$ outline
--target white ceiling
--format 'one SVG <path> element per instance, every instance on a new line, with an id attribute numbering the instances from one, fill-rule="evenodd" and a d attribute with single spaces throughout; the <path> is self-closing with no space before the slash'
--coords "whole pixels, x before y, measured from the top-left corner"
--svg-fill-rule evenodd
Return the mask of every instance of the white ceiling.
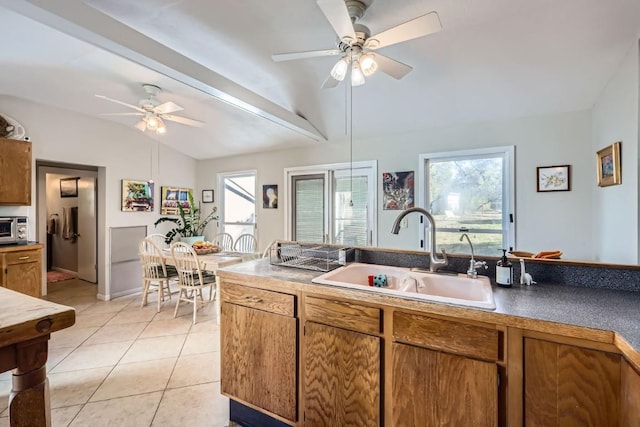
<path id="1" fill-rule="evenodd" d="M 98 113 L 129 112 L 126 108 L 94 97 L 95 93 L 134 104 L 145 95 L 140 84 L 151 83 L 162 87 L 161 102 L 170 100 L 186 108 L 179 115 L 207 122 L 202 130 L 170 122 L 167 136 L 158 137 L 164 143 L 198 159 L 309 145 L 345 141 L 346 83 L 328 91 L 319 89 L 337 57 L 327 57 L 277 63 L 270 60 L 273 53 L 335 48 L 335 34 L 314 0 L 141 0 L 134 2 L 127 0 L 0 0 L 0 34 L 4 41 L 0 58 L 0 94 L 9 95 L 134 126 L 136 117 L 102 117 Z M 629 49 L 637 49 L 640 32 L 640 2 L 635 0 L 375 0 L 361 20 L 374 34 L 435 9 L 444 27 L 440 33 L 384 48 L 380 52 L 415 68 L 400 81 L 379 72 L 369 78 L 364 86 L 353 88 L 353 138 L 395 134 L 437 126 L 586 109 L 591 107 Z M 252 114 L 221 101 L 219 96 L 232 96 L 256 107 Z"/>

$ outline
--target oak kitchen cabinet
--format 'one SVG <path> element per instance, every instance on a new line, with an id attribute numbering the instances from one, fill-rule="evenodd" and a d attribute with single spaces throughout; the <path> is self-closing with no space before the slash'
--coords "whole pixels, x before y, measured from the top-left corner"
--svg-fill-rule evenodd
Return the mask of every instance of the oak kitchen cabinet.
<path id="1" fill-rule="evenodd" d="M 391 372 L 392 380 L 393 426 L 440 426 L 444 425 L 459 426 L 472 425 L 478 427 L 498 425 L 499 414 L 498 399 L 498 367 L 496 363 L 500 358 L 500 332 L 490 325 L 484 326 L 461 323 L 453 320 L 395 311 L 393 316 L 394 342 L 392 346 L 393 368 Z"/>
<path id="2" fill-rule="evenodd" d="M 12 246 L 0 247 L 0 263 L 1 267 L 0 276 L 0 283 L 3 287 L 38 298 L 42 297 L 42 245 Z"/>
<path id="3" fill-rule="evenodd" d="M 630 427 L 637 426 L 640 421 L 640 374 L 634 370 L 632 366 L 627 361 L 623 359 L 621 368 L 621 418 L 620 427 Z"/>
<path id="4" fill-rule="evenodd" d="M 221 369 L 224 374 L 221 381 L 221 390 L 223 394 L 251 407 L 265 411 L 278 418 L 293 422 L 297 421 L 297 337 L 298 321 L 295 317 L 295 295 L 250 288 L 234 283 L 223 283 L 221 289 L 221 317 Z"/>
<path id="5" fill-rule="evenodd" d="M 31 142 L 0 138 L 0 206 L 27 206 L 31 205 L 31 181 L 32 147 Z"/>
<path id="6" fill-rule="evenodd" d="M 381 352 L 382 340 L 378 335 L 381 331 L 381 309 L 365 306 L 351 302 L 305 296 L 304 301 L 305 322 L 302 340 L 303 355 L 302 370 L 304 379 L 303 392 L 303 426 L 377 426 L 381 424 Z"/>

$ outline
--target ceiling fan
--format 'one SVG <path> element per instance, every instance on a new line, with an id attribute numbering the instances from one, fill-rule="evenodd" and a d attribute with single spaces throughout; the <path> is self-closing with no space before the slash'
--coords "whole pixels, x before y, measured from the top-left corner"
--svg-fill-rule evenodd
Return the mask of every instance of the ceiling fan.
<path id="1" fill-rule="evenodd" d="M 96 97 L 122 105 L 136 110 L 138 112 L 116 113 L 106 113 L 100 114 L 106 116 L 141 116 L 140 121 L 134 126 L 143 132 L 147 130 L 154 131 L 158 134 L 162 134 L 166 133 L 167 129 L 164 121 L 171 121 L 190 126 L 199 127 L 204 126 L 204 122 L 171 114 L 184 108 L 170 101 L 160 104 L 156 97 L 161 91 L 160 87 L 149 84 L 143 84 L 142 87 L 149 97 L 139 101 L 137 106 L 101 95 L 95 95 Z"/>
<path id="2" fill-rule="evenodd" d="M 337 86 L 339 82 L 343 80 L 351 67 L 351 86 L 358 86 L 365 83 L 365 76 L 371 76 L 378 68 L 383 72 L 397 79 L 401 78 L 411 71 L 412 67 L 376 52 L 380 48 L 421 37 L 440 31 L 442 27 L 437 12 L 431 12 L 372 36 L 366 26 L 357 23 L 373 0 L 317 0 L 318 5 L 338 36 L 337 48 L 332 49 L 275 54 L 271 56 L 274 61 L 283 61 L 324 56 L 340 55 L 341 59 L 335 64 L 328 77 L 323 84 L 321 88 L 331 88 Z"/>

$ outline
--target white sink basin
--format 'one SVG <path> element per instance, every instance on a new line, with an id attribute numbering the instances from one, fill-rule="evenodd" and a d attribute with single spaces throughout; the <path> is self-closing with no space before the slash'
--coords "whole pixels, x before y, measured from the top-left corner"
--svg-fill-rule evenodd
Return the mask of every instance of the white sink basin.
<path id="1" fill-rule="evenodd" d="M 333 270 L 313 279 L 313 283 L 344 287 L 431 301 L 467 306 L 489 309 L 496 309 L 489 278 L 485 276 L 479 276 L 473 280 L 462 274 L 454 276 L 442 274 L 415 272 L 407 268 L 381 265 L 357 263 L 352 263 L 346 266 Z M 368 285 L 368 276 L 382 274 L 386 275 L 387 281 L 387 287 L 374 287 Z"/>

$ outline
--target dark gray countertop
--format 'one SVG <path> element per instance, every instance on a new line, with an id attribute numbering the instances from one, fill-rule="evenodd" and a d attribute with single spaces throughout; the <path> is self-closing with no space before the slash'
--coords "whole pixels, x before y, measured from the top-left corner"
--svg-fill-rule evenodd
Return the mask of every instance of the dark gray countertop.
<path id="1" fill-rule="evenodd" d="M 464 309 L 507 315 L 534 320 L 552 322 L 613 332 L 617 333 L 637 351 L 640 351 L 640 292 L 623 291 L 577 287 L 557 284 L 537 284 L 532 286 L 516 285 L 510 288 L 493 287 L 496 310 L 488 310 L 466 307 Z M 220 272 L 223 278 L 226 271 L 253 276 L 262 277 L 313 286 L 325 286 L 310 283 L 312 279 L 323 273 L 320 272 L 270 265 L 267 259 L 261 259 L 224 268 Z M 375 293 L 366 289 L 358 292 Z"/>

